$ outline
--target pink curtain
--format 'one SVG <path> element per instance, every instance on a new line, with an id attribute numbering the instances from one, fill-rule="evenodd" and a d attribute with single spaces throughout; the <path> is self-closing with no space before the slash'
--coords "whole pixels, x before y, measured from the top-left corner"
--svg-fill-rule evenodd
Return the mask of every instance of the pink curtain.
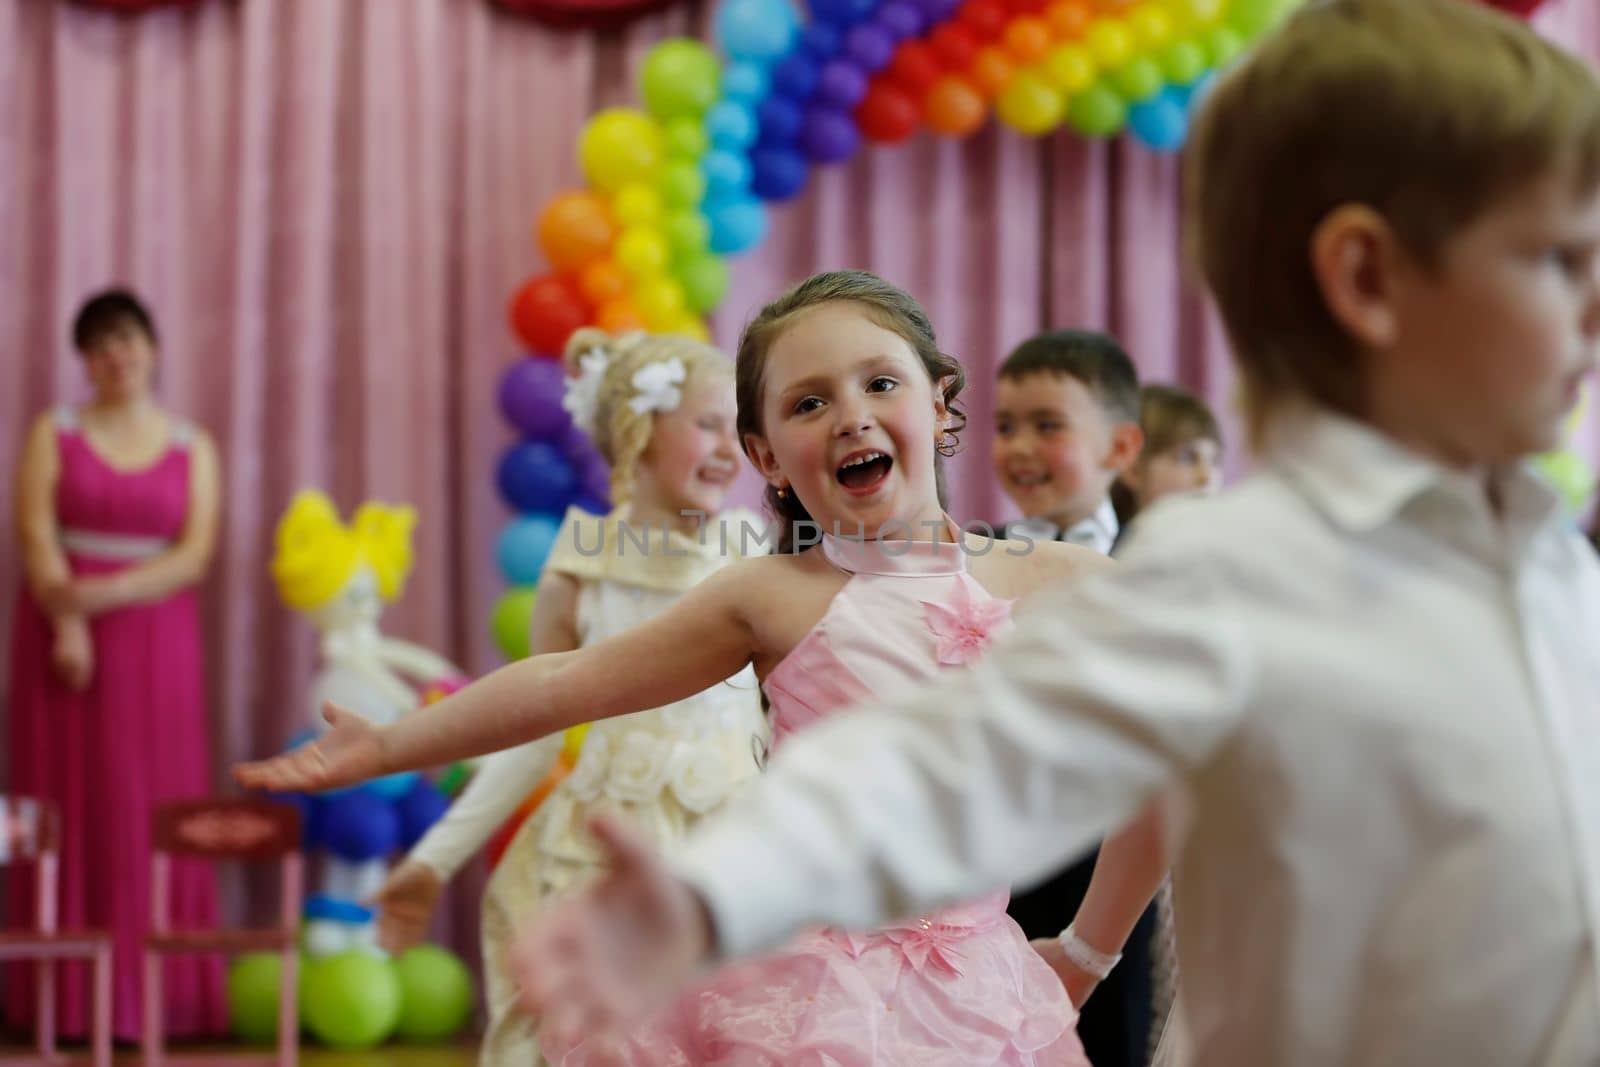
<path id="1" fill-rule="evenodd" d="M 529 236 L 537 210 L 555 193 L 580 182 L 573 145 L 584 120 L 601 106 L 633 102 L 632 74 L 646 49 L 665 35 L 704 31 L 707 9 L 676 8 L 614 35 L 560 34 L 476 0 L 221 0 L 128 18 L 51 0 L 0 0 L 0 364 L 0 469 L 10 472 L 28 418 L 82 393 L 66 327 L 86 292 L 119 282 L 146 295 L 161 327 L 163 400 L 215 432 L 225 460 L 225 536 L 206 593 L 218 768 L 275 750 L 302 724 L 314 652 L 311 629 L 279 604 L 267 576 L 273 525 L 296 488 L 322 486 L 347 510 L 368 497 L 413 503 L 420 512 L 415 576 L 385 626 L 482 671 L 496 662 L 485 621 L 501 586 L 491 547 L 507 515 L 492 485 L 496 456 L 513 438 L 493 405 L 498 375 L 519 354 L 505 324 L 505 303 L 520 280 L 543 268 Z M 851 266 L 876 270 L 914 291 L 971 374 L 965 450 L 952 469 L 958 519 L 1010 517 L 988 468 L 989 418 L 995 364 L 1015 342 L 1046 326 L 1107 327 L 1122 337 L 1149 379 L 1181 382 L 1228 409 L 1232 380 L 1219 332 L 1179 261 L 1177 163 L 1124 143 L 1090 145 L 1064 135 L 1034 142 L 992 129 L 959 144 L 921 137 L 901 149 L 872 151 L 828 174 L 775 217 L 771 237 L 741 264 L 715 327 L 726 345 L 756 305 L 813 270 Z M 1591 57 L 1600 55 L 1600 6 L 1589 0 L 1553 0 L 1541 24 Z M 443 936 L 473 954 L 478 879 L 465 878 Z M 0 590 L 16 587 L 10 493 L 0 505 Z"/>

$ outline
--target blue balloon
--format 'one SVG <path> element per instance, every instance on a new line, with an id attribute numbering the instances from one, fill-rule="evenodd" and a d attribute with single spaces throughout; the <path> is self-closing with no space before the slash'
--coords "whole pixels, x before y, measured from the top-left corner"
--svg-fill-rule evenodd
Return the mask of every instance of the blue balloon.
<path id="1" fill-rule="evenodd" d="M 846 160 L 857 151 L 860 140 L 859 132 L 850 116 L 841 111 L 819 107 L 808 110 L 801 136 L 801 144 L 809 158 L 815 163 L 834 163 Z"/>
<path id="2" fill-rule="evenodd" d="M 324 801 L 320 796 L 299 792 L 272 794 L 269 799 L 298 809 L 301 816 L 301 850 L 307 852 L 313 851 L 323 846 L 323 831 Z"/>
<path id="3" fill-rule="evenodd" d="M 819 63 L 830 59 L 838 53 L 842 45 L 842 36 L 839 29 L 824 23 L 812 23 L 801 33 L 801 48 Z"/>
<path id="4" fill-rule="evenodd" d="M 1128 111 L 1128 126 L 1135 137 L 1153 150 L 1164 152 L 1177 151 L 1184 144 L 1188 130 L 1188 121 L 1184 108 L 1173 96 L 1164 92 L 1134 105 Z"/>
<path id="5" fill-rule="evenodd" d="M 862 69 L 847 59 L 837 59 L 829 62 L 822 68 L 816 92 L 817 103 L 845 111 L 853 109 L 865 95 L 868 87 L 867 75 Z"/>
<path id="6" fill-rule="evenodd" d="M 787 97 L 774 95 L 767 98 L 757 108 L 759 131 L 758 144 L 769 146 L 792 143 L 798 136 L 804 121 L 804 110 L 796 103 Z"/>
<path id="7" fill-rule="evenodd" d="M 609 464 L 597 452 L 588 458 L 580 469 L 579 482 L 579 496 L 604 502 L 611 501 L 611 472 Z M 604 510 L 609 513 L 610 507 L 608 503 Z"/>
<path id="8" fill-rule="evenodd" d="M 513 509 L 522 512 L 542 512 L 558 514 L 564 511 L 574 492 L 575 475 L 557 446 L 542 441 L 523 441 L 509 448 L 502 456 L 497 473 L 497 481 L 501 494 Z"/>
<path id="9" fill-rule="evenodd" d="M 819 68 L 816 60 L 803 53 L 795 53 L 784 58 L 775 65 L 771 74 L 771 89 L 775 95 L 780 94 L 796 101 L 805 101 L 815 89 Z"/>
<path id="10" fill-rule="evenodd" d="M 884 27 L 871 23 L 865 23 L 852 28 L 846 37 L 844 54 L 868 73 L 877 73 L 892 60 L 897 40 Z"/>
<path id="11" fill-rule="evenodd" d="M 770 61 L 789 52 L 799 29 L 799 17 L 794 8 L 784 0 L 727 0 L 717 10 L 713 22 L 714 36 L 731 59 L 759 62 Z"/>
<path id="12" fill-rule="evenodd" d="M 846 27 L 862 20 L 871 15 L 878 5 L 877 0 L 810 0 L 810 9 L 815 20 Z"/>
<path id="13" fill-rule="evenodd" d="M 729 254 L 745 251 L 755 246 L 764 238 L 767 228 L 767 217 L 765 209 L 760 201 L 749 195 L 721 200 L 709 200 L 702 206 L 711 230 L 709 245 L 711 250 L 719 254 Z"/>
<path id="14" fill-rule="evenodd" d="M 737 151 L 743 151 L 753 144 L 758 132 L 757 119 L 752 109 L 744 103 L 731 100 L 723 100 L 712 107 L 706 116 L 704 125 L 712 146 Z"/>
<path id="15" fill-rule="evenodd" d="M 409 849 L 443 816 L 450 806 L 450 799 L 432 782 L 420 776 L 411 789 L 396 801 L 396 810 L 399 816 L 401 848 Z"/>
<path id="16" fill-rule="evenodd" d="M 525 514 L 513 519 L 502 531 L 496 545 L 496 557 L 503 575 L 510 585 L 535 585 L 558 536 L 561 521 L 559 517 L 545 514 Z"/>
<path id="17" fill-rule="evenodd" d="M 1207 93 L 1216 81 L 1216 71 L 1209 71 L 1187 85 L 1168 86 L 1164 92 L 1173 93 L 1173 99 L 1187 111 L 1191 111 L 1199 106 Z"/>
<path id="18" fill-rule="evenodd" d="M 562 405 L 565 383 L 564 367 L 558 360 L 536 357 L 519 359 L 503 374 L 499 388 L 499 404 L 505 416 L 524 436 L 538 440 L 555 441 L 561 439 L 572 422 Z"/>
<path id="19" fill-rule="evenodd" d="M 611 507 L 605 499 L 597 499 L 586 494 L 580 496 L 575 502 L 573 506 L 578 508 L 592 516 L 602 517 L 610 513 Z"/>
<path id="20" fill-rule="evenodd" d="M 387 801 L 394 801 L 410 791 L 420 776 L 416 771 L 405 771 L 369 780 L 356 788 L 366 791 Z"/>
<path id="21" fill-rule="evenodd" d="M 386 856 L 395 851 L 400 841 L 400 822 L 391 803 L 373 793 L 357 790 L 327 799 L 323 827 L 325 846 L 337 857 L 352 862 L 360 862 Z"/>
<path id="22" fill-rule="evenodd" d="M 897 43 L 920 34 L 925 26 L 923 14 L 919 8 L 907 0 L 890 0 L 879 9 L 874 18 L 874 22 L 892 35 Z"/>
<path id="23" fill-rule="evenodd" d="M 741 193 L 749 186 L 751 175 L 750 161 L 741 153 L 718 149 L 714 149 L 701 158 L 701 169 L 706 181 L 709 199 L 718 200 Z"/>
<path id="24" fill-rule="evenodd" d="M 721 83 L 721 92 L 725 99 L 753 106 L 757 104 L 768 95 L 769 79 L 765 69 L 751 62 L 738 62 L 729 65 L 723 72 Z"/>
<path id="25" fill-rule="evenodd" d="M 803 154 L 791 148 L 762 148 L 755 151 L 751 158 L 752 168 L 752 191 L 765 201 L 784 201 L 798 195 L 805 187 L 809 174 L 809 163 Z"/>

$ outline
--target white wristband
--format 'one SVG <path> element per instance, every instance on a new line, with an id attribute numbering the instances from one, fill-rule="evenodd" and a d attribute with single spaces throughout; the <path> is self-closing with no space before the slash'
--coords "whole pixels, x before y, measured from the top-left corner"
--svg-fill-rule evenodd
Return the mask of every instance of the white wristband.
<path id="1" fill-rule="evenodd" d="M 1082 940 L 1077 934 L 1073 925 L 1069 925 L 1058 937 L 1058 941 L 1067 957 L 1074 965 L 1098 980 L 1104 980 L 1110 973 L 1121 959 L 1121 954 L 1108 954 L 1100 952 Z"/>

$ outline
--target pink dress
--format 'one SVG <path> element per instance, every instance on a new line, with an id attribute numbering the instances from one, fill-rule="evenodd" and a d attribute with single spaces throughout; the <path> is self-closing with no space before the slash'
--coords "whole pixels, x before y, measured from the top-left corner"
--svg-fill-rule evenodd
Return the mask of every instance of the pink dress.
<path id="1" fill-rule="evenodd" d="M 10 735 L 8 751 L 12 792 L 48 798 L 60 806 L 63 821 L 59 917 L 62 927 L 104 927 L 114 932 L 114 1028 L 118 1038 L 138 1038 L 141 1001 L 141 940 L 149 926 L 150 815 L 161 800 L 208 795 L 213 789 L 197 604 L 192 588 L 161 601 L 103 613 L 91 621 L 95 661 L 92 685 L 80 695 L 65 688 L 51 671 L 52 630 L 24 584 L 16 609 L 10 665 Z M 81 434 L 72 411 L 57 414 L 60 468 L 55 507 L 70 565 L 76 576 L 114 572 L 164 549 L 180 534 L 188 506 L 191 429 L 178 425 L 167 453 L 146 469 L 123 473 L 105 463 Z M 172 957 L 166 965 L 167 1029 L 172 1036 L 211 1034 L 226 1028 L 222 961 L 204 957 Z M 177 927 L 215 923 L 217 917 L 216 885 L 210 868 L 185 862 L 173 865 L 172 918 Z M 64 964 L 58 992 L 62 1034 L 76 1037 L 88 1031 L 90 990 L 87 965 Z M 34 1017 L 34 971 L 29 965 L 12 965 L 6 975 L 6 1013 L 12 1024 L 31 1029 Z M 9 878 L 8 922 L 19 924 L 35 915 L 32 878 Z"/>
<path id="2" fill-rule="evenodd" d="M 1001 891 L 914 921 L 864 934 L 825 929 L 803 935 L 777 954 L 723 972 L 631 1037 L 627 1058 L 639 1067 L 949 1067 L 1089 1065 L 1075 1031 L 1076 1014 L 1056 976 L 1033 951 L 1007 911 L 1008 893 Z M 1010 619 L 1010 602 L 993 598 L 965 572 L 965 551 L 955 544 L 862 542 L 825 536 L 819 550 L 851 577 L 818 624 L 763 682 L 772 707 L 774 743 L 826 716 L 914 686 L 942 667 L 960 665 L 981 654 L 991 633 Z M 577 1067 L 590 1059 L 582 1047 L 570 1052 L 548 1048 L 553 1063 Z"/>

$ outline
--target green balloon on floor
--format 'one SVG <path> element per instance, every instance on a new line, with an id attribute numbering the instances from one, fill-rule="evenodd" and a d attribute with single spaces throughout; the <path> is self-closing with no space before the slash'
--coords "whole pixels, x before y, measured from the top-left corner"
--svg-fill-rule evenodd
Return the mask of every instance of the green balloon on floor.
<path id="1" fill-rule="evenodd" d="M 229 967 L 226 985 L 230 1027 L 235 1036 L 248 1043 L 258 1044 L 274 1042 L 277 1036 L 281 958 L 277 953 L 249 953 L 237 957 Z"/>
<path id="2" fill-rule="evenodd" d="M 458 956 L 436 945 L 420 945 L 409 950 L 398 959 L 395 966 L 401 988 L 402 1008 L 396 1034 L 402 1039 L 418 1042 L 446 1041 L 460 1033 L 471 1016 L 474 1000 L 474 985 L 469 971 Z"/>
<path id="3" fill-rule="evenodd" d="M 301 987 L 301 1013 L 306 1026 L 317 1039 L 332 1047 L 342 1049 L 366 1049 L 380 1044 L 393 1034 L 401 1013 L 401 988 L 394 964 L 357 949 L 307 961 Z"/>

